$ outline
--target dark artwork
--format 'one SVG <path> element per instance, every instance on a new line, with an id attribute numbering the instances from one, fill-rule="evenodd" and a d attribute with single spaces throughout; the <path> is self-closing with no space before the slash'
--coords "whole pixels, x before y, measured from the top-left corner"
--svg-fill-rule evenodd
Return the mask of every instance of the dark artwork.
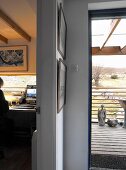
<path id="1" fill-rule="evenodd" d="M 65 18 L 62 6 L 62 4 L 60 4 L 60 7 L 58 13 L 58 49 L 63 58 L 65 59 L 66 58 L 65 54 L 66 56 L 66 41 L 67 27 Z"/>
<path id="2" fill-rule="evenodd" d="M 65 94 L 66 86 L 66 66 L 60 58 L 59 62 L 58 71 L 58 91 L 57 95 L 58 93 L 57 104 L 57 110 L 59 114 L 60 111 L 63 107 L 65 103 L 65 98 L 66 100 L 65 96 L 66 98 Z"/>
<path id="3" fill-rule="evenodd" d="M 22 66 L 23 64 L 23 50 L 19 49 L 20 50 L 4 50 L 0 51 L 0 66 Z"/>

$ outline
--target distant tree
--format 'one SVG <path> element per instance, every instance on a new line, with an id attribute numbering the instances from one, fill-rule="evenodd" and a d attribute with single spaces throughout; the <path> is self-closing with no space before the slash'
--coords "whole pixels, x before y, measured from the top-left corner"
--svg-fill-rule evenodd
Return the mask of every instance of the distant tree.
<path id="1" fill-rule="evenodd" d="M 118 79 L 118 75 L 117 74 L 113 74 L 112 76 L 111 74 L 111 79 Z"/>
<path id="2" fill-rule="evenodd" d="M 103 74 L 104 70 L 103 72 L 104 68 L 102 66 L 96 65 L 98 66 L 93 66 L 92 69 L 92 80 L 96 81 L 95 82 L 95 86 L 98 87 L 99 86 L 99 82 L 102 77 L 103 77 Z"/>

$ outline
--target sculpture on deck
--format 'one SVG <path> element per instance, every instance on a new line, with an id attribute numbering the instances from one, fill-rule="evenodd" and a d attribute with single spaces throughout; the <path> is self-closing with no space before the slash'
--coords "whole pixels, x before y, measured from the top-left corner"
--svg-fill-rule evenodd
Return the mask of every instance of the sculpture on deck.
<path id="1" fill-rule="evenodd" d="M 104 105 L 100 105 L 102 106 L 98 109 L 98 122 L 99 126 L 104 126 L 105 125 L 106 113 L 106 108 L 105 110 Z"/>
<path id="2" fill-rule="evenodd" d="M 116 127 L 118 124 L 118 120 L 117 119 L 113 119 L 112 121 L 112 119 L 108 119 L 107 123 L 108 125 L 108 126 L 112 127 Z"/>

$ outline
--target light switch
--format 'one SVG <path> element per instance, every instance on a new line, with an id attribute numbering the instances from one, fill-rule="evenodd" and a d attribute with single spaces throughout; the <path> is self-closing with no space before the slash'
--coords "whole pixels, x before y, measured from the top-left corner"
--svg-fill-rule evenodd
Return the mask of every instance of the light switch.
<path id="1" fill-rule="evenodd" d="M 73 64 L 70 66 L 70 70 L 73 72 L 78 72 L 78 65 L 77 64 Z"/>

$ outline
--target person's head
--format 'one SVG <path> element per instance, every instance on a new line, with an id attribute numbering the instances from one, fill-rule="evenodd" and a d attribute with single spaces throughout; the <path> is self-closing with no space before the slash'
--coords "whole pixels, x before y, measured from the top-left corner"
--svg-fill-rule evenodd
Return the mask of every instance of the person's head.
<path id="1" fill-rule="evenodd" d="M 4 82 L 2 78 L 0 76 L 0 89 L 4 84 Z"/>

